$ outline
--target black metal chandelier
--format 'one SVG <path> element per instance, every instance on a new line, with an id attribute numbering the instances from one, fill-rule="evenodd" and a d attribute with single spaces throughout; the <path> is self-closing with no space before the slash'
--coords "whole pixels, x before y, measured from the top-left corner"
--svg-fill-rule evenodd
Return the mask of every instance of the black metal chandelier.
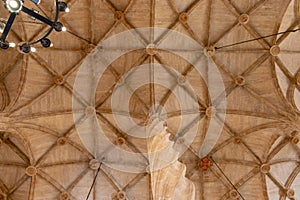
<path id="1" fill-rule="evenodd" d="M 28 53 L 31 51 L 35 51 L 35 48 L 33 48 L 33 45 L 39 43 L 46 48 L 50 47 L 52 44 L 48 37 L 53 30 L 58 31 L 56 32 L 66 31 L 66 29 L 61 22 L 58 21 L 59 12 L 70 12 L 66 2 L 55 0 L 55 12 L 54 16 L 52 20 L 48 17 L 40 14 L 35 9 L 26 7 L 24 4 L 24 0 L 2 0 L 4 3 L 4 8 L 9 11 L 10 14 L 6 22 L 0 21 L 0 32 L 2 32 L 0 39 L 0 48 L 5 50 L 11 47 L 15 47 L 16 44 L 8 42 L 7 38 L 15 19 L 20 12 L 23 12 L 28 15 L 31 19 L 38 20 L 40 24 L 45 24 L 49 26 L 49 29 L 40 37 L 34 41 L 28 42 L 29 41 L 22 42 L 17 45 L 18 50 L 22 53 Z M 32 2 L 36 6 L 41 9 L 38 5 L 40 2 L 40 0 L 27 0 Z"/>

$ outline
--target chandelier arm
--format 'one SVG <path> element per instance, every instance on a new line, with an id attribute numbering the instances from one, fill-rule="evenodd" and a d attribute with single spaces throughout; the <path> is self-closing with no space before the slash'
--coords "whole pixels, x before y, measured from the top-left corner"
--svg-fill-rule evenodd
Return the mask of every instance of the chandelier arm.
<path id="1" fill-rule="evenodd" d="M 31 45 L 41 42 L 44 38 L 48 37 L 53 30 L 54 29 L 53 24 L 50 29 L 47 31 L 45 35 L 36 41 L 30 43 L 30 45 Z M 58 20 L 59 11 L 58 6 L 58 0 L 55 0 L 56 8 L 55 15 L 53 23 L 56 23 Z"/>
<path id="2" fill-rule="evenodd" d="M 41 7 L 37 4 L 34 5 L 38 8 L 37 9 L 41 11 L 44 15 L 44 17 L 45 15 L 48 19 L 49 17 L 46 12 L 41 8 L 43 7 Z"/>
<path id="3" fill-rule="evenodd" d="M 0 40 L 5 42 L 9 32 L 11 28 L 17 14 L 15 13 L 11 13 L 4 29 L 2 35 L 1 34 Z"/>
<path id="4" fill-rule="evenodd" d="M 57 22 L 59 15 L 58 17 L 59 13 L 59 7 L 58 9 L 59 0 L 55 0 L 56 9 L 56 13 L 54 18 L 54 22 Z"/>
<path id="5" fill-rule="evenodd" d="M 54 23 L 54 22 L 47 18 L 37 13 L 32 10 L 28 9 L 27 7 L 23 6 L 21 10 L 22 11 L 27 14 L 36 19 L 37 19 L 42 22 L 52 27 Z"/>

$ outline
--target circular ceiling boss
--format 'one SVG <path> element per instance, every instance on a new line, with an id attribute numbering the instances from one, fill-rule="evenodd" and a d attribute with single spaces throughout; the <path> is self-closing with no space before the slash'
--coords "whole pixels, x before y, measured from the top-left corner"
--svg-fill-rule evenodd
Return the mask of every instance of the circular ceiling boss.
<path id="1" fill-rule="evenodd" d="M 155 49 L 156 54 L 160 50 L 166 51 L 183 59 L 192 64 L 195 70 L 205 81 L 211 103 L 210 108 L 214 108 L 215 113 L 210 117 L 209 126 L 205 133 L 201 132 L 205 137 L 199 153 L 199 157 L 204 157 L 210 152 L 216 143 L 222 131 L 226 107 L 225 89 L 222 78 L 217 68 L 206 54 L 204 49 L 195 41 L 188 36 L 172 30 L 157 28 L 143 28 L 126 31 L 104 40 L 85 60 L 79 68 L 73 88 L 74 92 L 73 99 L 73 116 L 75 122 L 81 121 L 81 124 L 77 123 L 76 129 L 84 145 L 95 157 L 106 165 L 117 170 L 135 173 L 158 170 L 172 163 L 180 157 L 191 144 L 199 130 L 200 113 L 197 99 L 197 95 L 190 84 L 180 73 L 172 69 L 173 78 L 167 71 L 172 67 L 158 64 L 154 64 L 154 70 L 151 72 L 146 64 L 134 67 L 133 69 L 123 75 L 121 81 L 115 86 L 111 96 L 112 114 L 118 129 L 133 137 L 145 139 L 149 141 L 160 134 L 165 134 L 164 123 L 168 119 L 168 114 L 165 108 L 161 105 L 153 105 L 149 117 L 151 122 L 144 126 L 136 124 L 131 118 L 129 110 L 130 97 L 133 93 L 125 90 L 125 86 L 130 87 L 133 91 L 145 85 L 150 84 L 160 85 L 172 91 L 177 101 L 180 105 L 180 117 L 181 121 L 179 130 L 188 124 L 192 126 L 187 133 L 183 135 L 175 134 L 176 142 L 170 142 L 163 148 L 154 152 L 140 153 L 129 152 L 112 143 L 105 134 L 103 129 L 97 119 L 97 114 L 95 111 L 86 116 L 86 109 L 90 110 L 95 107 L 95 95 L 100 79 L 111 64 L 123 55 L 128 54 L 137 50 L 143 50 L 147 53 L 151 43 L 151 52 Z M 158 42 L 150 41 L 147 45 L 135 35 L 137 32 L 145 36 L 151 33 L 157 38 L 167 32 L 167 36 Z M 154 163 L 150 161 L 153 157 L 157 158 Z M 173 86 L 174 82 L 177 84 L 174 90 Z M 195 63 L 195 58 L 201 61 Z M 81 101 L 77 100 L 80 96 Z M 221 110 L 224 112 L 217 112 Z"/>

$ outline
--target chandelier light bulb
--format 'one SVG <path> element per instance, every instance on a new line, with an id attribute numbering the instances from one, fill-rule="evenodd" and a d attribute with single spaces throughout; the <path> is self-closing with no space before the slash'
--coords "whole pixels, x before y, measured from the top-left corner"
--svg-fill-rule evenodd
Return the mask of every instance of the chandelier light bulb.
<path id="1" fill-rule="evenodd" d="M 62 27 L 62 31 L 65 32 L 67 31 L 67 28 L 66 27 Z"/>
<path id="2" fill-rule="evenodd" d="M 34 47 L 30 47 L 30 51 L 32 52 L 36 52 L 36 48 Z"/>
<path id="3" fill-rule="evenodd" d="M 9 47 L 13 47 L 12 48 L 16 47 L 16 44 L 14 42 L 10 42 L 9 45 Z"/>
<path id="4" fill-rule="evenodd" d="M 10 1 L 9 2 L 9 6 L 15 9 L 17 9 L 19 5 L 18 2 L 14 1 L 16 0 L 12 0 Z"/>
<path id="5" fill-rule="evenodd" d="M 5 25 L 3 22 L 0 22 L 0 33 L 3 33 Z"/>
<path id="6" fill-rule="evenodd" d="M 67 7 L 65 10 L 66 13 L 69 13 L 70 11 L 71 10 Z"/>
<path id="7" fill-rule="evenodd" d="M 6 0 L 5 3 L 6 8 L 12 13 L 17 13 L 21 10 L 23 5 L 23 1 L 21 0 Z"/>

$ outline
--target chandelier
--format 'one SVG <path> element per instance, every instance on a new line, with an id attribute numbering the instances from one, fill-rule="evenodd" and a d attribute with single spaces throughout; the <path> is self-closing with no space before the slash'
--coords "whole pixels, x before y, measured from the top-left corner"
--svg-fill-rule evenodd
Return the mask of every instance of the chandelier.
<path id="1" fill-rule="evenodd" d="M 35 51 L 34 45 L 39 43 L 45 48 L 51 47 L 52 43 L 48 37 L 53 30 L 57 32 L 66 31 L 66 29 L 61 22 L 58 21 L 59 12 L 70 12 L 66 2 L 55 0 L 55 4 L 54 15 L 51 19 L 39 5 L 41 0 L 26 0 L 31 4 L 38 9 L 28 7 L 24 4 L 24 0 L 2 0 L 4 3 L 4 8 L 9 12 L 9 16 L 7 20 L 3 19 L 0 19 L 0 48 L 5 50 L 11 47 L 17 47 L 20 52 L 25 54 L 31 51 Z M 17 45 L 13 42 L 7 41 L 7 38 L 14 22 L 16 18 L 21 12 L 27 14 L 29 18 L 31 23 L 40 24 L 46 24 L 49 28 L 42 35 L 33 41 L 27 41 L 21 42 Z M 41 11 L 41 15 L 39 11 Z"/>

